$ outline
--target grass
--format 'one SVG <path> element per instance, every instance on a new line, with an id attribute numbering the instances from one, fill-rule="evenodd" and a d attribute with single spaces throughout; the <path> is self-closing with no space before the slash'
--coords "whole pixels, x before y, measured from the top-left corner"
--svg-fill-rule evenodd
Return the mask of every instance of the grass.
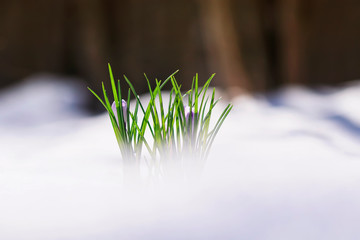
<path id="1" fill-rule="evenodd" d="M 167 175 L 166 166 L 170 161 L 176 163 L 181 168 L 185 160 L 189 160 L 197 164 L 201 168 L 205 163 L 210 151 L 215 138 L 226 118 L 232 109 L 232 105 L 228 104 L 210 129 L 210 122 L 214 108 L 220 99 L 215 99 L 215 87 L 210 95 L 207 93 L 211 82 L 215 74 L 210 77 L 200 89 L 199 85 L 198 74 L 193 78 L 191 90 L 183 92 L 175 77 L 177 71 L 172 74 L 166 79 L 162 81 L 155 79 L 156 86 L 152 88 L 148 77 L 144 75 L 147 81 L 150 95 L 150 99 L 146 107 L 143 105 L 132 83 L 124 76 L 125 80 L 128 86 L 126 99 L 121 94 L 120 80 L 115 81 L 110 64 L 108 64 L 113 98 L 114 102 L 110 105 L 109 96 L 102 82 L 103 99 L 92 90 L 88 88 L 102 104 L 108 112 L 110 119 L 124 163 L 135 166 L 139 169 L 141 160 L 144 156 L 143 149 L 145 148 L 150 159 L 146 159 L 151 174 L 160 175 Z M 168 101 L 164 103 L 164 98 L 162 90 L 166 84 L 170 84 L 171 88 Z M 135 106 L 133 112 L 130 111 L 131 97 L 135 98 L 134 102 Z M 145 138 L 149 135 L 150 139 Z"/>

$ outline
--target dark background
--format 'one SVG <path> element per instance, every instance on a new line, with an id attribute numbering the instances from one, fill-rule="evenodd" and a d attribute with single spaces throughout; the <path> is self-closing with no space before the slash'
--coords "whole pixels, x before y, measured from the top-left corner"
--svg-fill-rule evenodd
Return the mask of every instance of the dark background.
<path id="1" fill-rule="evenodd" d="M 300 84 L 314 86 L 326 84 L 335 85 L 359 78 L 360 74 L 360 0 L 177 0 L 0 0 L 0 87 L 11 85 L 32 74 L 40 72 L 47 72 L 64 75 L 77 76 L 85 80 L 90 87 L 99 90 L 101 80 L 108 83 L 107 62 L 111 63 L 116 76 L 127 75 L 134 83 L 139 92 L 147 91 L 143 75 L 144 71 L 151 79 L 156 77 L 163 79 L 179 68 L 178 80 L 188 88 L 193 75 L 198 72 L 204 81 L 211 73 L 218 73 L 213 83 L 236 93 L 242 91 L 254 92 L 270 90 L 289 84 Z"/>

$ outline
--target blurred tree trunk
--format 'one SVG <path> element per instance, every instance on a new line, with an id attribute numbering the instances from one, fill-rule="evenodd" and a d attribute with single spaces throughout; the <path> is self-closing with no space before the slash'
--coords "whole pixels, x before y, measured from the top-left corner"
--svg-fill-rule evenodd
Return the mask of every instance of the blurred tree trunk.
<path id="1" fill-rule="evenodd" d="M 53 72 L 63 72 L 62 64 L 63 60 L 64 32 L 64 21 L 65 17 L 64 0 L 54 2 L 43 0 L 34 1 L 18 0 L 12 1 L 1 1 L 0 7 L 0 84 L 7 84 L 13 80 L 25 77 L 32 73 L 45 70 Z"/>
<path id="2" fill-rule="evenodd" d="M 107 57 L 109 53 L 107 48 L 108 42 L 107 38 L 109 34 L 106 30 L 106 13 L 101 0 L 75 0 L 76 14 L 77 18 L 75 18 L 77 26 L 73 31 L 76 35 L 75 41 L 73 44 L 77 47 L 74 56 L 76 59 L 76 63 L 78 67 L 80 75 L 85 76 L 93 86 L 100 81 L 105 81 L 104 77 L 107 73 Z M 74 30 L 78 28 L 78 31 Z"/>
<path id="3" fill-rule="evenodd" d="M 303 62 L 304 68 L 302 83 L 315 85 L 324 84 L 338 84 L 343 82 L 360 78 L 360 29 L 358 25 L 360 21 L 360 1 L 356 0 L 345 0 L 339 1 L 333 0 L 329 1 L 321 0 L 314 1 L 310 0 L 305 0 L 300 3 L 299 16 L 300 20 L 304 26 L 303 36 L 304 58 Z"/>
<path id="4" fill-rule="evenodd" d="M 279 22 L 280 36 L 280 40 L 282 44 L 281 54 L 280 52 L 281 59 L 282 79 L 285 79 L 287 84 L 300 84 L 302 78 L 301 74 L 303 70 L 302 67 L 302 58 L 301 53 L 303 52 L 302 43 L 302 36 L 301 25 L 299 15 L 299 0 L 280 0 L 279 4 L 280 10 Z"/>
<path id="5" fill-rule="evenodd" d="M 203 25 L 203 31 L 205 44 L 209 62 L 211 68 L 220 71 L 220 75 L 224 82 L 222 85 L 229 90 L 238 89 L 235 91 L 248 91 L 250 87 L 248 75 L 244 67 L 241 51 L 239 45 L 240 37 L 236 30 L 229 0 L 197 0 L 200 8 L 201 18 Z"/>

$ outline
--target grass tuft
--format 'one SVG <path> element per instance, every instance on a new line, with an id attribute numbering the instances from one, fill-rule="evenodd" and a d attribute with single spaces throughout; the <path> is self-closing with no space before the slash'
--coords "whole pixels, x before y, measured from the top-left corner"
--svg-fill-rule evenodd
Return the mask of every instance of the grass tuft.
<path id="1" fill-rule="evenodd" d="M 129 79 L 124 75 L 124 79 L 128 85 L 127 97 L 121 95 L 121 85 L 119 79 L 116 84 L 110 64 L 108 66 L 114 103 L 110 105 L 109 96 L 102 82 L 102 87 L 104 100 L 100 97 L 92 90 L 88 88 L 107 110 L 123 160 L 126 163 L 137 166 L 138 172 L 140 168 L 140 161 L 143 157 L 143 148 L 145 147 L 150 158 L 148 161 L 149 172 L 162 175 L 168 175 L 166 168 L 167 162 L 172 161 L 177 162 L 179 166 L 183 166 L 183 161 L 188 160 L 193 161 L 198 167 L 202 168 L 205 163 L 210 151 L 215 138 L 226 118 L 232 109 L 232 105 L 228 104 L 216 121 L 215 125 L 211 128 L 210 122 L 214 108 L 220 99 L 215 99 L 215 87 L 210 95 L 207 93 L 211 82 L 215 75 L 214 73 L 205 83 L 202 87 L 199 87 L 198 73 L 193 78 L 191 89 L 183 93 L 175 77 L 176 71 L 163 81 L 155 79 L 156 86 L 152 89 L 149 78 L 144 74 L 148 87 L 150 95 L 150 99 L 148 105 L 144 106 Z M 168 102 L 164 103 L 164 97 L 162 93 L 163 87 L 168 83 L 172 84 Z M 133 113 L 130 109 L 131 98 L 135 98 L 135 105 Z M 149 140 L 145 137 L 148 130 L 152 139 Z"/>

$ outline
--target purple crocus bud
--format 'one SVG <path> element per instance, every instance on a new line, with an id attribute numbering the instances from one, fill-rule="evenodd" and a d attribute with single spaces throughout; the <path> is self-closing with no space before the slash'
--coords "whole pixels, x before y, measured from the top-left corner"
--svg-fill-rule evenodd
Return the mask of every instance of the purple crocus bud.
<path id="1" fill-rule="evenodd" d="M 193 110 L 190 110 L 190 106 L 186 106 L 184 109 L 186 123 L 188 123 L 190 117 L 191 121 L 192 130 L 194 127 L 194 114 Z"/>
<path id="2" fill-rule="evenodd" d="M 123 98 L 122 101 L 122 109 L 125 122 L 127 118 L 127 103 Z"/>
<path id="3" fill-rule="evenodd" d="M 123 99 L 122 98 L 122 103 L 121 105 L 123 113 L 124 120 L 125 124 L 127 120 L 127 102 Z M 113 102 L 111 107 L 113 111 L 117 122 L 118 122 L 118 115 L 117 113 L 115 101 Z M 126 126 L 126 124 L 124 125 Z"/>

